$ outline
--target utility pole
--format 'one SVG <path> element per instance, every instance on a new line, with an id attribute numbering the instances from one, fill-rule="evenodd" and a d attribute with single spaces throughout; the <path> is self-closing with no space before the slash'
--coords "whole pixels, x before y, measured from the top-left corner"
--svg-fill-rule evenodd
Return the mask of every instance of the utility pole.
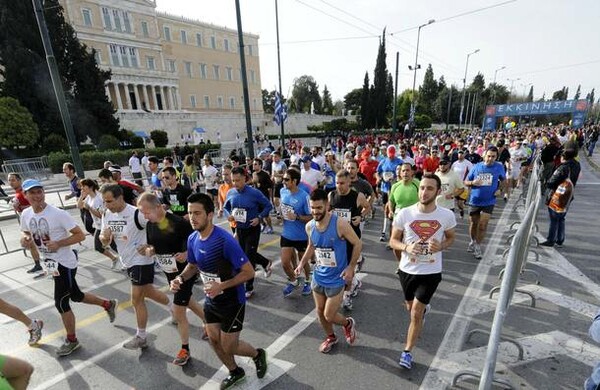
<path id="1" fill-rule="evenodd" d="M 450 118 L 451 105 L 452 99 L 452 84 L 449 89 L 449 93 L 447 109 L 446 127 L 446 131 L 448 131 Z"/>
<path id="2" fill-rule="evenodd" d="M 397 123 L 396 114 L 397 106 L 398 84 L 398 80 L 399 68 L 398 70 L 399 62 L 399 53 L 397 50 L 396 57 L 395 79 L 394 97 L 393 102 L 393 132 L 397 132 Z"/>
<path id="3" fill-rule="evenodd" d="M 477 54 L 480 50 L 481 49 L 476 49 L 476 50 L 467 54 L 466 61 L 465 72 L 463 80 L 463 88 L 461 102 L 461 106 L 459 118 L 459 131 L 463 122 L 464 102 L 466 85 L 467 71 L 468 71 L 469 57 L 473 54 Z"/>
<path id="4" fill-rule="evenodd" d="M 74 166 L 78 177 L 81 178 L 85 177 L 85 174 L 80 156 L 77 142 L 65 97 L 61 79 L 51 43 L 46 23 L 42 4 L 40 0 L 32 0 L 35 13 L 36 19 L 40 33 L 53 87 L 57 101 L 60 115 L 67 138 Z"/>
<path id="5" fill-rule="evenodd" d="M 248 153 L 249 157 L 253 158 L 255 157 L 254 153 L 252 129 L 250 109 L 248 85 L 247 79 L 245 57 L 245 47 L 243 41 L 243 33 L 239 0 L 235 0 L 237 23 L 239 46 L 241 69 L 241 75 L 242 79 L 244 103 L 248 146 Z"/>
<path id="6" fill-rule="evenodd" d="M 282 85 L 281 76 L 280 46 L 279 32 L 278 13 L 278 0 L 275 0 L 275 5 L 276 27 L 277 53 L 278 70 L 279 92 L 279 96 L 281 104 L 283 105 Z M 285 142 L 284 121 L 282 117 L 280 123 L 281 140 L 281 144 L 284 149 L 285 147 Z"/>

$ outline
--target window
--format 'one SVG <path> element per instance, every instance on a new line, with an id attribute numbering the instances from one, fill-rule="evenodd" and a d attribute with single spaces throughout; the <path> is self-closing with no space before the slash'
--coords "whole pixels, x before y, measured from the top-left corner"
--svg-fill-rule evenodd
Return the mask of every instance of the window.
<path id="1" fill-rule="evenodd" d="M 196 36 L 196 42 L 198 47 L 202 47 L 203 46 L 202 41 L 202 35 L 201 33 L 197 33 Z"/>
<path id="2" fill-rule="evenodd" d="M 111 20 L 110 13 L 109 9 L 103 7 L 102 9 L 104 25 L 105 29 L 110 30 L 112 30 L 112 24 Z"/>
<path id="3" fill-rule="evenodd" d="M 254 70 L 250 70 L 250 81 L 253 85 L 254 84 L 256 83 L 255 74 Z"/>
<path id="4" fill-rule="evenodd" d="M 122 65 L 122 66 L 126 67 L 130 67 L 129 59 L 127 51 L 127 48 L 123 46 L 119 46 L 120 57 Z"/>
<path id="5" fill-rule="evenodd" d="M 181 40 L 182 44 L 187 44 L 187 32 L 185 30 L 181 30 Z"/>
<path id="6" fill-rule="evenodd" d="M 210 108 L 210 100 L 209 96 L 204 96 L 204 107 L 206 108 Z"/>
<path id="7" fill-rule="evenodd" d="M 229 46 L 229 41 L 228 39 L 224 39 L 224 51 L 228 52 L 230 51 Z"/>
<path id="8" fill-rule="evenodd" d="M 247 45 L 248 49 L 248 54 L 249 56 L 253 56 L 253 45 L 249 44 L 251 45 Z"/>
<path id="9" fill-rule="evenodd" d="M 186 61 L 185 63 L 184 61 L 185 73 L 188 77 L 192 77 L 192 63 Z"/>
<path id="10" fill-rule="evenodd" d="M 258 105 L 257 100 L 255 97 L 253 100 L 253 110 L 257 110 L 258 109 Z"/>
<path id="11" fill-rule="evenodd" d="M 148 23 L 146 21 L 142 21 L 141 23 L 142 33 L 144 37 L 149 37 Z"/>
<path id="12" fill-rule="evenodd" d="M 212 49 L 216 49 L 216 38 L 213 36 L 212 35 L 210 42 L 211 40 L 211 47 Z"/>
<path id="13" fill-rule="evenodd" d="M 231 109 L 235 109 L 235 99 L 234 97 L 230 97 L 229 100 L 229 108 Z"/>
<path id="14" fill-rule="evenodd" d="M 194 95 L 190 95 L 190 104 L 192 108 L 196 108 L 197 103 L 196 102 L 196 96 Z"/>
<path id="15" fill-rule="evenodd" d="M 122 31 L 121 21 L 120 18 L 119 11 L 113 9 L 112 11 L 115 28 L 116 30 L 121 31 Z"/>
<path id="16" fill-rule="evenodd" d="M 125 31 L 128 33 L 132 33 L 131 25 L 128 12 L 123 12 L 123 20 Z"/>
<path id="17" fill-rule="evenodd" d="M 229 81 L 233 81 L 233 69 L 230 67 L 226 67 L 227 79 Z"/>
<path id="18" fill-rule="evenodd" d="M 120 66 L 120 62 L 119 58 L 117 45 L 111 44 L 110 43 L 109 47 L 111 62 L 111 64 L 116 66 Z"/>
<path id="19" fill-rule="evenodd" d="M 205 64 L 200 64 L 200 76 L 202 79 L 206 79 L 207 77 L 207 65 Z"/>
<path id="20" fill-rule="evenodd" d="M 175 73 L 176 69 L 175 64 L 175 60 L 172 60 L 168 59 L 167 61 L 166 59 L 167 70 L 172 73 Z"/>
<path id="21" fill-rule="evenodd" d="M 218 96 L 217 98 L 217 102 L 218 108 L 222 109 L 223 107 L 223 98 L 222 96 Z"/>
<path id="22" fill-rule="evenodd" d="M 166 26 L 163 28 L 164 32 L 164 39 L 167 41 L 171 41 L 171 39 L 170 28 Z"/>
<path id="23" fill-rule="evenodd" d="M 130 47 L 128 51 L 129 51 L 129 55 L 130 59 L 131 67 L 137 68 L 138 67 L 137 52 L 136 48 Z"/>
<path id="24" fill-rule="evenodd" d="M 88 9 L 82 9 L 83 22 L 85 26 L 91 27 L 92 26 L 92 22 L 91 11 Z"/>
<path id="25" fill-rule="evenodd" d="M 153 57 L 147 57 L 147 68 L 150 70 L 154 70 L 156 69 L 155 64 L 155 58 Z"/>
<path id="26" fill-rule="evenodd" d="M 215 80 L 219 80 L 220 78 L 220 70 L 218 65 L 213 65 L 214 77 Z"/>

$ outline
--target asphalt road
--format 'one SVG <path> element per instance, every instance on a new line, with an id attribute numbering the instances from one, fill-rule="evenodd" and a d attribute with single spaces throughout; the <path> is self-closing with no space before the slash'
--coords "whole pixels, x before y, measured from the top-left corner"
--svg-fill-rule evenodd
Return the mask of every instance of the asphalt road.
<path id="1" fill-rule="evenodd" d="M 242 339 L 269 351 L 270 370 L 266 378 L 257 381 L 252 361 L 237 359 L 249 377 L 241 389 L 415 389 L 446 388 L 456 368 L 475 368 L 482 363 L 480 347 L 486 346 L 487 337 L 479 334 L 464 344 L 465 331 L 477 328 L 490 329 L 495 303 L 486 297 L 486 291 L 496 284 L 510 223 L 520 219 L 519 211 L 512 212 L 516 196 L 506 206 L 499 204 L 489 229 L 495 233 L 483 260 L 479 263 L 467 251 L 467 221 L 458 219 L 456 243 L 444 255 L 444 277 L 432 302 L 433 310 L 427 317 L 424 331 L 414 352 L 414 362 L 412 371 L 403 370 L 396 364 L 406 336 L 409 318 L 403 307 L 403 297 L 395 272 L 397 262 L 378 240 L 381 224 L 380 217 L 370 223 L 362 237 L 367 261 L 362 273 L 363 287 L 351 313 L 357 322 L 358 338 L 354 346 L 348 346 L 343 340 L 327 355 L 317 352 L 324 335 L 315 318 L 313 299 L 296 294 L 284 299 L 280 290 L 286 285 L 281 267 L 277 265 L 270 280 L 258 272 L 255 296 L 249 301 Z M 200 339 L 200 321 L 191 314 L 191 361 L 184 369 L 170 363 L 180 347 L 178 334 L 167 308 L 148 302 L 150 347 L 143 352 L 124 350 L 121 345 L 135 333 L 135 319 L 129 298 L 129 283 L 124 274 L 111 271 L 109 261 L 94 252 L 89 237 L 80 251 L 80 265 L 77 278 L 82 289 L 107 298 L 117 298 L 120 303 L 116 321 L 111 325 L 101 309 L 80 304 L 73 304 L 82 348 L 69 357 L 56 359 L 55 352 L 65 336 L 52 299 L 52 281 L 48 279 L 34 280 L 25 271 L 31 263 L 21 252 L 0 256 L 0 289 L 2 298 L 45 322 L 44 336 L 38 349 L 26 346 L 27 335 L 23 325 L 0 315 L 3 331 L 0 340 L 0 353 L 17 356 L 32 362 L 36 369 L 30 386 L 35 389 L 160 389 L 217 388 L 225 373 L 208 344 Z M 516 338 L 537 337 L 532 343 L 538 343 L 541 336 L 558 330 L 570 337 L 567 341 L 579 340 L 583 343 L 590 319 L 600 297 L 594 287 L 598 282 L 597 248 L 599 212 L 595 195 L 600 188 L 600 179 L 584 164 L 584 175 L 576 191 L 576 200 L 568 217 L 565 249 L 540 249 L 541 261 L 531 266 L 540 272 L 542 291 L 536 308 L 530 309 L 526 300 L 518 297 L 505 326 L 505 333 Z M 539 348 L 527 349 L 527 361 L 514 364 L 514 351 L 504 347 L 500 360 L 503 373 L 519 388 L 579 388 L 591 370 L 589 360 L 570 356 L 568 352 L 541 353 Z M 270 259 L 279 260 L 279 235 L 262 235 L 261 252 Z M 10 245 L 17 245 L 18 231 L 15 221 L 2 221 L 0 227 Z M 549 291 L 584 304 L 584 309 L 571 310 L 554 302 Z M 573 282 L 565 270 L 566 263 L 583 276 Z M 541 232 L 545 232 L 547 217 L 543 208 L 538 217 Z M 155 285 L 166 288 L 165 277 L 157 274 Z M 200 301 L 203 293 L 197 287 L 193 295 Z M 465 382 L 459 388 L 474 388 Z M 461 304 L 460 316 L 455 314 Z"/>

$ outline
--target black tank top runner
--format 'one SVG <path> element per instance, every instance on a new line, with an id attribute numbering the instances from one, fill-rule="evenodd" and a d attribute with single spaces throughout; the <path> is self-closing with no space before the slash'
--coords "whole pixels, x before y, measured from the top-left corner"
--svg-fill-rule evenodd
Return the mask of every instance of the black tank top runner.
<path id="1" fill-rule="evenodd" d="M 361 236 L 360 225 L 354 226 L 351 222 L 351 218 L 361 215 L 361 208 L 357 206 L 357 199 L 359 194 L 352 188 L 349 193 L 342 196 L 335 190 L 331 192 L 332 199 L 330 205 L 332 212 L 336 213 L 338 217 L 349 222 L 353 229 L 360 239 Z"/>

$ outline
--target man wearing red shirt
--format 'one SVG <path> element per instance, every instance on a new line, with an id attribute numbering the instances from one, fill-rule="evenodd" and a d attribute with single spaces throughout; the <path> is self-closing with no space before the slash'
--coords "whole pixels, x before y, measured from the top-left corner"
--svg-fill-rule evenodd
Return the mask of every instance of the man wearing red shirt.
<path id="1" fill-rule="evenodd" d="M 8 173 L 8 181 L 11 188 L 15 191 L 15 195 L 12 200 L 12 205 L 15 212 L 19 215 L 27 208 L 30 207 L 29 201 L 25 198 L 22 187 L 22 177 L 17 173 Z M 34 273 L 44 271 L 40 263 L 40 256 L 36 246 L 34 244 L 31 249 L 31 255 L 34 261 L 34 266 L 30 269 L 26 273 Z"/>
<path id="2" fill-rule="evenodd" d="M 423 164 L 423 174 L 435 174 L 439 166 L 440 159 L 439 156 L 439 151 L 436 149 L 432 149 L 430 154 L 425 160 Z"/>
<path id="3" fill-rule="evenodd" d="M 359 171 L 364 175 L 366 179 L 373 188 L 376 188 L 377 180 L 375 176 L 379 163 L 376 158 L 372 156 L 369 156 L 361 161 L 359 165 Z"/>

